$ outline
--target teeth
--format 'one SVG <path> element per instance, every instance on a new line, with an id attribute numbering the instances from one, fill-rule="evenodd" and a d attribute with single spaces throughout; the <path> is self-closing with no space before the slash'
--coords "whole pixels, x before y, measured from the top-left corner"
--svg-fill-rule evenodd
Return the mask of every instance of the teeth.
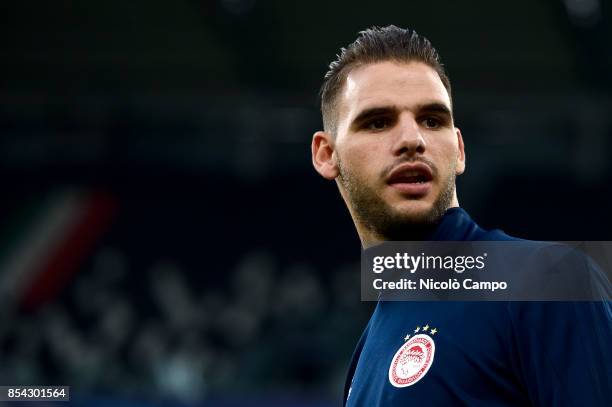
<path id="1" fill-rule="evenodd" d="M 402 173 L 396 180 L 396 182 L 415 184 L 424 184 L 430 181 L 428 178 L 422 171 L 418 171 L 414 170 L 415 171 L 407 171 Z"/>

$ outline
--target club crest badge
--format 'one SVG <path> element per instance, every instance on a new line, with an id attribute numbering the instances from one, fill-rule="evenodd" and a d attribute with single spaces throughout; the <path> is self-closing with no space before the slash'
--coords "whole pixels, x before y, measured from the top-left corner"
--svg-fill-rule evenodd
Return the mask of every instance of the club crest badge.
<path id="1" fill-rule="evenodd" d="M 435 350 L 435 344 L 432 337 L 437 331 L 436 327 L 430 330 L 429 324 L 422 327 L 417 327 L 413 332 L 417 334 L 413 336 L 408 335 L 404 338 L 405 342 L 398 350 L 395 354 L 391 362 L 388 375 L 390 383 L 395 387 L 400 388 L 407 387 L 413 385 L 423 378 L 430 368 L 434 360 Z"/>

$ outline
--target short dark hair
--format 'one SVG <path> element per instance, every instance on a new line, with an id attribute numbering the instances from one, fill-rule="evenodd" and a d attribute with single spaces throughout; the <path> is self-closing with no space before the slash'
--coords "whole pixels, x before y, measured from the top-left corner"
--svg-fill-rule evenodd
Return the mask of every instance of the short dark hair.
<path id="1" fill-rule="evenodd" d="M 357 67 L 372 63 L 387 61 L 408 62 L 416 61 L 424 63 L 434 69 L 438 74 L 450 97 L 451 97 L 451 88 L 450 81 L 441 62 L 439 54 L 427 38 L 421 36 L 413 30 L 400 28 L 393 25 L 383 27 L 373 27 L 360 32 L 356 40 L 346 48 L 342 48 L 336 60 L 330 64 L 320 91 L 322 116 L 325 131 L 335 135 L 337 128 L 337 100 L 346 79 L 351 70 Z"/>

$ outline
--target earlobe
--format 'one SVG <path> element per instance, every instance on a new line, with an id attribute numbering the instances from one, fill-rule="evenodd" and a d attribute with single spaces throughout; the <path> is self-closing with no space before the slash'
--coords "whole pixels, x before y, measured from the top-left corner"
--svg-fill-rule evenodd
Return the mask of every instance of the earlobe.
<path id="1" fill-rule="evenodd" d="M 318 131 L 313 136 L 311 147 L 313 166 L 320 175 L 329 180 L 335 179 L 338 175 L 338 170 L 335 157 L 333 139 L 330 134 L 323 131 Z"/>
<path id="2" fill-rule="evenodd" d="M 459 128 L 455 128 L 455 132 L 457 137 L 458 145 L 458 158 L 457 162 L 456 175 L 459 175 L 464 173 L 466 166 L 466 159 L 465 148 L 461 132 Z"/>

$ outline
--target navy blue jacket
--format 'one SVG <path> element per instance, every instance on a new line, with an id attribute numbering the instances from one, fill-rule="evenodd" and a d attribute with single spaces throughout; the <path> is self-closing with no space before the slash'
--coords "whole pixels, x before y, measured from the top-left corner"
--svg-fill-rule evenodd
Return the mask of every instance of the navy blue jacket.
<path id="1" fill-rule="evenodd" d="M 344 406 L 474 406 L 612 406 L 612 309 L 610 301 L 575 302 L 420 302 L 379 301 L 353 355 L 345 385 Z M 467 241 L 484 240 L 495 241 L 516 240 L 499 230 L 487 231 L 481 229 L 461 207 L 448 210 L 429 240 Z M 391 368 L 400 369 L 407 360 L 415 360 L 416 371 L 404 370 L 412 384 L 392 385 Z M 411 339 L 423 338 L 420 347 L 407 343 Z"/>

